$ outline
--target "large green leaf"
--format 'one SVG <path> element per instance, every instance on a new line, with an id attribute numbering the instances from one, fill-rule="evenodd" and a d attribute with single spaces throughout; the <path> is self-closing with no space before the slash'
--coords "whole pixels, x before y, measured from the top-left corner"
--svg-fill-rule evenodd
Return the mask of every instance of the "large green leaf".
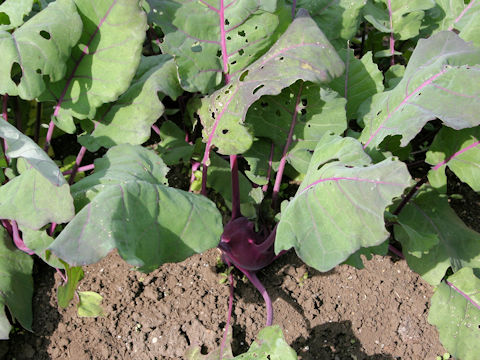
<path id="1" fill-rule="evenodd" d="M 0 71 L 0 94 L 18 95 L 25 99 L 32 99 L 40 95 L 45 89 L 45 79 L 47 75 L 51 81 L 57 81 L 63 78 L 67 69 L 66 62 L 74 45 L 78 42 L 82 29 L 82 23 L 72 0 L 58 0 L 29 20 L 12 34 L 8 32 L 0 30 L 0 53 L 2 53 Z"/>
<path id="2" fill-rule="evenodd" d="M 437 327 L 441 343 L 445 346 L 446 350 L 456 359 L 469 360 L 476 360 L 480 351 L 480 279 L 473 272 L 471 268 L 464 268 L 448 278 L 449 284 L 441 283 L 437 288 L 431 300 L 431 307 L 429 312 L 428 321 Z"/>
<path id="3" fill-rule="evenodd" d="M 146 28 L 146 16 L 137 1 L 127 0 L 105 0 L 101 1 L 81 0 L 75 0 L 83 25 L 83 30 L 79 43 L 73 50 L 67 64 L 67 76 L 60 81 L 51 81 L 46 92 L 42 95 L 41 100 L 48 100 L 56 102 L 54 117 L 60 127 L 71 132 L 75 131 L 72 120 L 72 116 L 80 119 L 91 118 L 95 115 L 96 108 L 105 103 L 114 101 L 127 89 L 134 75 L 139 62 Z M 69 29 L 67 24 L 62 30 Z"/>
<path id="4" fill-rule="evenodd" d="M 64 223 L 69 221 L 74 215 L 74 210 L 73 201 L 68 183 L 60 186 L 55 186 L 35 169 L 32 168 L 25 171 L 19 176 L 15 177 L 6 184 L 0 187 L 0 218 L 7 219 L 16 220 L 19 225 L 27 227 L 31 229 L 38 229 L 49 223 Z"/>
<path id="5" fill-rule="evenodd" d="M 333 45 L 339 48 L 344 48 L 347 42 L 356 34 L 361 19 L 360 12 L 367 2 L 367 0 L 339 0 L 335 1 L 327 0 L 298 0 L 296 3 L 297 8 L 302 8 L 307 9 L 320 28 Z M 293 1 L 289 0 L 290 4 Z"/>
<path id="6" fill-rule="evenodd" d="M 389 0 L 369 0 L 363 10 L 364 18 L 368 21 L 379 31 L 387 33 L 393 32 L 396 38 L 400 40 L 406 40 L 414 37 L 419 34 L 420 27 L 425 14 L 424 10 L 431 9 L 436 5 L 434 0 L 391 1 L 391 9 L 388 8 Z"/>
<path id="7" fill-rule="evenodd" d="M 480 31 L 480 2 L 477 0 L 472 0 L 459 15 L 455 20 L 453 27 L 456 29 L 460 30 L 460 37 L 467 41 L 472 41 L 476 46 L 480 46 L 480 38 L 478 35 Z"/>
<path id="8" fill-rule="evenodd" d="M 7 156 L 11 158 L 23 158 L 29 165 L 37 170 L 49 181 L 54 185 L 61 186 L 66 183 L 64 178 L 58 167 L 48 155 L 31 139 L 6 121 L 0 120 L 0 137 L 5 139 L 8 145 Z"/>
<path id="9" fill-rule="evenodd" d="M 201 252 L 218 244 L 222 230 L 221 215 L 213 203 L 205 197 L 165 186 L 166 167 L 161 159 L 154 153 L 138 146 L 120 145 L 110 149 L 104 158 L 96 162 L 96 172 L 78 182 L 72 190 L 77 198 L 79 207 L 84 205 L 82 209 L 65 228 L 50 247 L 53 253 L 70 264 L 76 266 L 92 263 L 99 260 L 115 248 L 126 261 L 146 272 L 151 271 L 165 262 L 180 261 L 197 252 Z M 83 204 L 91 199 L 87 206 Z"/>
<path id="10" fill-rule="evenodd" d="M 244 125 L 245 118 L 248 108 L 263 95 L 278 95 L 282 89 L 294 83 L 300 79 L 317 83 L 327 82 L 340 75 L 344 69 L 344 65 L 321 31 L 305 10 L 301 10 L 294 21 L 280 38 L 265 55 L 233 78 L 229 84 L 208 97 L 203 99 L 201 108 L 198 112 L 203 126 L 203 136 L 207 144 L 212 144 L 217 147 L 219 152 L 223 154 L 236 154 L 245 152 L 251 145 L 253 137 Z"/>
<path id="11" fill-rule="evenodd" d="M 398 197 L 409 184 L 411 179 L 405 164 L 390 158 L 376 164 L 371 164 L 371 160 L 364 152 L 360 143 L 352 138 L 342 138 L 336 135 L 327 134 L 320 141 L 315 150 L 307 173 L 297 193 L 283 212 L 278 226 L 275 244 L 275 253 L 294 247 L 297 253 L 304 262 L 321 271 L 327 271 L 343 261 L 360 248 L 378 245 L 388 237 L 384 222 L 384 211 L 394 197 Z"/>
<path id="12" fill-rule="evenodd" d="M 330 90 L 311 83 L 305 84 L 300 81 L 284 89 L 278 96 L 263 96 L 254 104 L 250 108 L 245 121 L 257 137 L 270 139 L 281 154 L 284 150 L 290 133 L 290 129 L 294 125 L 292 136 L 292 142 L 287 152 L 287 160 L 299 173 L 306 173 L 312 153 L 321 137 L 329 131 L 340 135 L 347 127 L 345 112 L 345 100 L 336 93 Z M 264 150 L 261 142 L 255 142 L 248 152 L 263 151 L 263 164 L 268 164 L 270 149 Z M 256 145 L 262 147 L 261 149 L 253 149 Z"/>
<path id="13" fill-rule="evenodd" d="M 175 0 L 148 0 L 153 10 L 149 15 L 152 22 L 160 26 L 165 36 L 161 45 L 162 52 L 174 55 L 178 65 L 181 84 L 184 89 L 191 92 L 199 91 L 205 93 L 219 85 L 222 79 L 222 72 L 233 74 L 240 71 L 257 59 L 274 43 L 289 23 L 290 15 L 289 10 L 282 6 L 277 9 L 277 0 L 243 0 L 233 1 L 227 4 L 223 0 L 205 1 Z"/>
<path id="14" fill-rule="evenodd" d="M 473 190 L 480 192 L 480 127 L 476 127 L 457 131 L 447 128 L 442 128 L 435 138 L 427 153 L 426 162 L 434 166 L 428 173 L 429 183 L 436 188 L 446 191 L 447 178 L 445 172 L 447 167 L 454 172 L 459 179 L 471 186 Z"/>
<path id="15" fill-rule="evenodd" d="M 365 126 L 360 139 L 367 147 L 375 147 L 388 135 L 402 135 L 401 146 L 407 145 L 423 127 L 425 123 L 436 118 L 442 120 L 444 124 L 455 129 L 461 129 L 475 126 L 480 124 L 478 95 L 480 88 L 480 66 L 471 66 L 480 63 L 480 49 L 464 41 L 452 32 L 440 32 L 425 40 L 419 40 L 418 44 L 411 57 L 402 79 L 394 89 L 373 96 L 369 111 L 363 119 Z"/>
<path id="16" fill-rule="evenodd" d="M 0 30 L 9 30 L 14 29 L 23 24 L 24 22 L 23 18 L 29 14 L 32 8 L 34 0 L 5 0 L 0 6 Z"/>
<path id="17" fill-rule="evenodd" d="M 430 284 L 435 285 L 439 284 L 448 268 L 452 266 L 455 271 L 463 267 L 480 267 L 480 234 L 466 226 L 450 207 L 446 197 L 429 188 L 425 188 L 412 200 L 404 207 L 398 218 L 398 224 L 394 229 L 396 239 L 402 243 L 402 248 L 409 266 Z"/>
<path id="18" fill-rule="evenodd" d="M 158 145 L 157 150 L 160 154 L 162 158 L 167 165 L 173 165 L 181 163 L 189 163 L 194 149 L 194 146 L 185 141 L 185 132 L 180 129 L 176 124 L 171 121 L 165 121 L 160 128 L 160 136 L 161 140 Z"/>
<path id="19" fill-rule="evenodd" d="M 355 58 L 353 49 L 344 49 L 338 52 L 340 56 L 345 63 L 346 69 L 344 74 L 331 82 L 329 86 L 347 99 L 346 107 L 347 119 L 353 119 L 357 118 L 357 112 L 361 104 L 366 100 L 375 94 L 384 91 L 383 80 L 383 75 L 378 69 L 377 65 L 372 61 L 372 53 L 368 52 L 360 59 Z"/>
<path id="20" fill-rule="evenodd" d="M 172 57 L 168 55 L 159 55 L 157 56 L 143 57 L 136 74 L 128 90 L 114 103 L 105 104 L 97 110 L 96 116 L 94 121 L 95 127 L 92 134 L 80 137 L 79 142 L 91 151 L 96 151 L 101 146 L 108 148 L 119 144 L 128 143 L 136 145 L 145 142 L 151 136 L 151 127 L 163 113 L 164 107 L 160 100 L 166 95 L 175 100 L 182 92 L 177 79 L 177 70 Z"/>
<path id="21" fill-rule="evenodd" d="M 33 261 L 32 257 L 15 248 L 6 230 L 0 226 L 0 340 L 8 339 L 8 334 L 10 330 L 10 326 L 3 307 L 6 305 L 14 319 L 18 320 L 24 328 L 31 330 L 32 320 L 32 311 L 33 281 L 31 274 L 32 273 Z"/>
<path id="22" fill-rule="evenodd" d="M 27 247 L 31 250 L 44 261 L 52 267 L 63 269 L 65 264 L 47 249 L 54 240 L 54 238 L 48 235 L 47 230 L 33 230 L 27 227 L 20 226 L 20 229 L 22 233 L 22 239 Z"/>
<path id="23" fill-rule="evenodd" d="M 84 270 L 80 267 L 72 267 L 67 264 L 65 264 L 67 283 L 58 286 L 57 291 L 57 297 L 58 305 L 63 308 L 67 307 L 73 298 L 79 282 L 83 279 L 84 275 Z"/>

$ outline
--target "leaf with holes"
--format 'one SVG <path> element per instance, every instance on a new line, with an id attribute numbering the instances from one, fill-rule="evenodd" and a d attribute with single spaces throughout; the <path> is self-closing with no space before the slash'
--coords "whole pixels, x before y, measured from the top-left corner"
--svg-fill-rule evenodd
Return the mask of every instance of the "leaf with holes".
<path id="1" fill-rule="evenodd" d="M 321 271 L 327 271 L 344 261 L 361 247 L 368 247 L 381 244 L 389 235 L 385 228 L 384 217 L 385 208 L 393 202 L 393 198 L 400 196 L 410 183 L 411 179 L 405 164 L 390 158 L 374 165 L 358 141 L 352 138 L 342 138 L 338 135 L 326 134 L 319 142 L 314 153 L 307 173 L 295 196 L 283 212 L 278 226 L 275 244 L 275 253 L 294 247 L 300 258 L 307 264 Z"/>
<path id="2" fill-rule="evenodd" d="M 345 100 L 335 92 L 310 83 L 298 82 L 286 88 L 278 96 L 264 96 L 251 106 L 246 118 L 246 123 L 258 138 L 269 139 L 280 152 L 286 151 L 287 161 L 300 173 L 306 173 L 312 153 L 321 137 L 328 132 L 339 134 L 343 133 L 347 126 L 345 111 Z M 263 151 L 264 158 L 263 162 L 268 164 L 269 151 Z M 285 149 L 288 139 L 292 140 L 289 149 Z M 253 148 L 258 142 L 249 150 L 257 151 Z"/>
<path id="3" fill-rule="evenodd" d="M 428 173 L 429 183 L 436 188 L 446 192 L 447 178 L 445 172 L 447 167 L 456 174 L 459 179 L 468 184 L 475 191 L 480 192 L 480 127 L 465 129 L 457 131 L 443 127 L 436 136 L 427 153 L 426 162 L 434 166 Z"/>
<path id="4" fill-rule="evenodd" d="M 248 129 L 244 125 L 245 118 L 248 108 L 263 95 L 278 95 L 282 89 L 294 83 L 300 79 L 317 83 L 327 82 L 343 72 L 344 66 L 333 48 L 306 11 L 301 10 L 294 21 L 287 30 L 269 51 L 262 57 L 231 80 L 230 84 L 219 90 L 203 100 L 199 113 L 203 128 L 204 141 L 217 147 L 220 154 L 236 154 L 245 152 L 251 146 L 253 138 Z"/>
<path id="5" fill-rule="evenodd" d="M 356 119 L 358 110 L 361 104 L 376 93 L 380 93 L 384 90 L 383 81 L 383 75 L 378 69 L 377 65 L 372 61 L 372 53 L 368 52 L 360 59 L 355 58 L 353 49 L 339 51 L 339 55 L 345 63 L 346 69 L 343 75 L 333 80 L 329 85 L 334 90 L 347 99 L 346 107 L 347 119 Z"/>
<path id="6" fill-rule="evenodd" d="M 82 119 L 93 118 L 98 107 L 105 103 L 115 101 L 128 87 L 134 75 L 139 62 L 146 29 L 146 16 L 137 1 L 125 0 L 107 0 L 103 1 L 75 0 L 83 25 L 83 31 L 78 44 L 73 50 L 67 64 L 68 68 L 65 78 L 60 81 L 52 80 L 48 85 L 48 91 L 42 94 L 41 101 L 55 101 L 54 119 L 59 127 L 66 131 L 71 132 L 75 130 L 72 117 Z"/>
<path id="7" fill-rule="evenodd" d="M 0 6 L 0 30 L 10 30 L 14 29 L 18 27 L 24 23 L 24 17 L 28 15 L 32 9 L 33 4 L 34 0 L 5 0 Z"/>
<path id="8" fill-rule="evenodd" d="M 66 63 L 73 47 L 79 39 L 82 31 L 82 23 L 80 17 L 72 0 L 59 0 L 49 6 L 26 22 L 13 33 L 0 30 L 0 53 L 2 53 L 0 71 L 0 94 L 18 95 L 22 98 L 30 100 L 40 95 L 46 88 L 45 80 L 47 76 L 51 81 L 59 81 L 65 76 L 67 69 Z"/>
<path id="9" fill-rule="evenodd" d="M 436 289 L 431 301 L 431 307 L 429 312 L 428 321 L 437 327 L 441 342 L 454 358 L 465 360 L 476 360 L 480 351 L 480 279 L 476 276 L 471 268 L 464 268 L 447 278 L 448 283 L 441 283 Z"/>
<path id="10" fill-rule="evenodd" d="M 4 310 L 5 306 L 7 306 L 13 318 L 18 321 L 25 328 L 31 331 L 33 314 L 32 313 L 33 281 L 32 277 L 33 259 L 28 255 L 14 247 L 12 241 L 4 227 L 0 227 L 0 340 L 7 340 L 11 327 Z"/>
<path id="11" fill-rule="evenodd" d="M 161 46 L 162 52 L 174 55 L 178 65 L 181 85 L 186 90 L 192 92 L 199 91 L 205 93 L 218 86 L 222 79 L 222 72 L 232 75 L 242 70 L 261 56 L 276 40 L 285 29 L 290 19 L 290 13 L 284 6 L 277 6 L 277 0 L 245 0 L 241 1 L 225 0 L 208 1 L 170 0 L 149 0 L 152 10 L 149 16 L 152 22 L 160 26 L 165 35 L 164 40 Z"/>
<path id="12" fill-rule="evenodd" d="M 480 66 L 470 66 L 480 62 L 480 49 L 475 47 L 470 43 L 466 43 L 453 32 L 440 32 L 425 40 L 419 40 L 418 45 L 414 51 L 400 83 L 393 89 L 373 96 L 369 111 L 363 119 L 365 126 L 360 139 L 367 147 L 372 148 L 381 143 L 387 135 L 402 135 L 401 146 L 407 145 L 423 127 L 427 122 L 436 118 L 440 119 L 444 124 L 457 130 L 476 126 L 480 124 L 479 110 Z M 457 111 L 461 107 L 461 112 Z"/>
<path id="13" fill-rule="evenodd" d="M 403 210 L 398 218 L 399 225 L 395 225 L 395 236 L 402 244 L 403 251 L 409 266 L 430 284 L 435 285 L 439 284 L 448 268 L 451 267 L 456 271 L 463 267 L 480 267 L 480 234 L 467 227 L 451 208 L 446 197 L 442 196 L 432 189 L 424 188 Z"/>
<path id="14" fill-rule="evenodd" d="M 92 133 L 79 138 L 79 142 L 90 151 L 97 151 L 100 146 L 109 148 L 115 145 L 127 143 L 135 145 L 141 144 L 150 138 L 151 127 L 163 113 L 164 107 L 161 101 L 166 95 L 174 100 L 183 92 L 178 83 L 176 66 L 171 56 L 167 55 L 159 55 L 157 56 L 143 57 L 136 74 L 128 90 L 114 103 L 105 104 L 97 110 L 94 122 L 94 129 Z"/>

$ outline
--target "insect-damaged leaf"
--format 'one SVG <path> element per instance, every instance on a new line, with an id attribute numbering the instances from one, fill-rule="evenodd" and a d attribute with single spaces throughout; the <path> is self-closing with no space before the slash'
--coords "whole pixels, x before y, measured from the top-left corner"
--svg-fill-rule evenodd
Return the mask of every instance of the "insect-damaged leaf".
<path id="1" fill-rule="evenodd" d="M 344 69 L 343 63 L 316 24 L 308 15 L 307 11 L 301 10 L 294 21 L 280 38 L 265 55 L 234 77 L 228 85 L 202 100 L 202 108 L 198 111 L 203 127 L 203 137 L 207 143 L 210 139 L 213 145 L 217 147 L 219 152 L 223 154 L 237 154 L 245 152 L 251 145 L 253 138 L 247 128 L 243 125 L 248 108 L 263 95 L 277 95 L 286 87 L 300 79 L 316 83 L 327 82 L 342 73 Z"/>
<path id="2" fill-rule="evenodd" d="M 315 150 L 307 173 L 297 193 L 283 212 L 278 226 L 275 247 L 275 253 L 294 247 L 300 258 L 307 264 L 321 271 L 327 271 L 343 261 L 360 248 L 378 245 L 390 235 L 385 228 L 384 219 L 385 208 L 393 202 L 392 198 L 400 196 L 410 183 L 411 179 L 405 164 L 390 158 L 373 165 L 370 158 L 364 152 L 360 143 L 355 139 L 326 134 L 320 141 Z"/>
<path id="3" fill-rule="evenodd" d="M 0 30 L 9 30 L 14 29 L 23 24 L 24 22 L 23 18 L 30 13 L 34 0 L 5 0 L 0 6 Z"/>

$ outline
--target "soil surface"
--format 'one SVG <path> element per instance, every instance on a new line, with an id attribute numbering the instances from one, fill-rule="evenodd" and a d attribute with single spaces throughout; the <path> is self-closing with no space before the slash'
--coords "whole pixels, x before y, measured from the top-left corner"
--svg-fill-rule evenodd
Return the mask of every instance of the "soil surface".
<path id="1" fill-rule="evenodd" d="M 104 297 L 103 305 L 106 315 L 98 318 L 79 318 L 74 305 L 60 310 L 56 303 L 56 288 L 61 282 L 59 276 L 40 263 L 36 264 L 36 292 L 34 298 L 34 333 L 20 331 L 13 335 L 10 342 L 3 342 L 4 359 L 64 360 L 105 359 L 182 359 L 186 349 L 195 344 L 202 346 L 204 353 L 219 346 L 226 319 L 229 289 L 227 284 L 218 284 L 221 277 L 216 267 L 219 251 L 212 250 L 202 255 L 197 255 L 181 263 L 165 265 L 148 275 L 132 270 L 115 252 L 99 263 L 86 267 L 80 290 L 96 291 Z M 321 273 L 303 264 L 293 252 L 289 252 L 259 274 L 260 280 L 265 284 L 274 304 L 274 323 L 280 325 L 288 342 L 296 351 L 301 359 L 358 359 L 434 359 L 445 352 L 439 341 L 436 329 L 426 321 L 432 288 L 409 269 L 405 261 L 390 257 L 377 256 L 367 262 L 361 271 L 344 264 L 327 273 Z M 246 350 L 264 324 L 266 315 L 262 297 L 250 283 L 244 282 L 239 274 L 235 273 L 235 296 L 233 316 L 233 351 L 237 354 Z"/>

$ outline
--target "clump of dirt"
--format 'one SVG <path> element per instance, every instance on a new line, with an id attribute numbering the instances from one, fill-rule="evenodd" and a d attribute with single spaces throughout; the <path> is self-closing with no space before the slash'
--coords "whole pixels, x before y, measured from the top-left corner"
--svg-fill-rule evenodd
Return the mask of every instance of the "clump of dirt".
<path id="1" fill-rule="evenodd" d="M 229 290 L 227 285 L 218 284 L 221 276 L 216 269 L 218 250 L 212 250 L 177 264 L 166 264 L 148 275 L 133 270 L 114 252 L 100 262 L 85 268 L 85 279 L 81 282 L 80 290 L 96 291 L 103 296 L 104 317 L 94 318 L 78 318 L 74 305 L 62 310 L 57 307 L 55 290 L 62 280 L 41 263 L 36 265 L 36 291 L 34 299 L 34 334 L 20 330 L 12 336 L 5 359 L 66 360 L 105 359 L 181 359 L 188 346 L 200 345 L 205 353 L 219 346 L 225 325 Z M 289 252 L 259 274 L 274 302 L 274 323 L 280 325 L 288 342 L 303 360 L 318 359 L 432 359 L 445 352 L 439 341 L 436 329 L 426 321 L 432 289 L 407 267 L 406 263 L 390 257 L 376 257 L 365 263 L 365 269 L 359 270 L 344 264 L 327 273 L 321 273 L 303 264 L 293 252 Z M 246 351 L 265 322 L 265 310 L 262 298 L 253 286 L 235 272 L 236 283 L 233 322 L 233 349 L 236 354 Z"/>

